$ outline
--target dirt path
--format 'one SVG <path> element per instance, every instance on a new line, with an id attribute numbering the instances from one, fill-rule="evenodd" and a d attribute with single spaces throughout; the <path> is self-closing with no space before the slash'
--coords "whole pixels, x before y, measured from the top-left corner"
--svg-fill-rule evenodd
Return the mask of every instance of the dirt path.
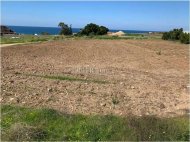
<path id="1" fill-rule="evenodd" d="M 132 115 L 146 115 L 169 116 L 183 115 L 188 112 L 188 92 L 187 88 L 188 80 L 188 45 L 181 44 L 167 41 L 157 40 L 67 40 L 59 41 L 26 45 L 17 45 L 5 48 L 2 48 L 2 95 L 1 102 L 7 104 L 13 104 L 35 107 L 46 107 L 69 113 L 98 114 Z M 94 80 L 105 81 L 108 83 L 99 83 Z M 92 81 L 80 81 L 80 79 Z M 61 75 L 63 80 L 56 80 L 61 79 Z"/>
<path id="2" fill-rule="evenodd" d="M 24 43 L 19 43 L 5 44 L 0 44 L 0 48 L 12 46 L 17 45 L 26 45 L 30 44 L 34 43 L 32 44 L 38 43 L 40 42 L 26 42 Z"/>

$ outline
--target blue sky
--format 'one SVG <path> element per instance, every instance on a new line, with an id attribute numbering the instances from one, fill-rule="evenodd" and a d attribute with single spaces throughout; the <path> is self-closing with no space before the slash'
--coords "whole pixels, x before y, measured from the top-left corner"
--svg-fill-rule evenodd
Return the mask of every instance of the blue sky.
<path id="1" fill-rule="evenodd" d="M 56 27 L 60 21 L 62 21 L 68 24 L 72 24 L 72 27 L 77 28 L 82 28 L 87 24 L 92 22 L 97 24 L 106 26 L 111 29 L 142 30 L 151 30 L 166 31 L 174 28 L 178 28 L 182 27 L 184 30 L 188 30 L 189 20 L 189 5 L 188 1 L 183 1 L 179 2 L 173 1 L 168 2 L 164 1 L 150 2 L 152 1 L 136 2 L 132 2 L 128 1 L 122 2 L 66 2 L 62 1 L 56 2 L 51 1 L 47 2 L 38 2 L 40 1 L 26 2 L 2 2 L 1 17 L 1 24 L 8 25 L 25 26 L 29 26 Z"/>

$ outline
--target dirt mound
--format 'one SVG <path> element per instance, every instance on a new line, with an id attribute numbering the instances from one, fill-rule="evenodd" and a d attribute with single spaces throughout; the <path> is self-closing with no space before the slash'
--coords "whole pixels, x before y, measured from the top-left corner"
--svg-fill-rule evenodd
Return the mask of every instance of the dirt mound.
<path id="1" fill-rule="evenodd" d="M 115 36 L 124 36 L 126 34 L 122 31 L 117 31 L 119 32 L 111 33 L 113 32 L 109 33 L 108 34 L 108 35 Z"/>

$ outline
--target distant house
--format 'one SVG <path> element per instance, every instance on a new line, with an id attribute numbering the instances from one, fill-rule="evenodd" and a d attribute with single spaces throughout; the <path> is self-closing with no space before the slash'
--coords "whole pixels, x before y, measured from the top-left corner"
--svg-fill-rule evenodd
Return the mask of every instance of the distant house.
<path id="1" fill-rule="evenodd" d="M 8 26 L 1 26 L 3 25 L 0 26 L 1 28 L 0 32 L 1 36 L 4 35 L 9 35 L 16 34 L 16 32 L 15 32 L 7 27 Z"/>

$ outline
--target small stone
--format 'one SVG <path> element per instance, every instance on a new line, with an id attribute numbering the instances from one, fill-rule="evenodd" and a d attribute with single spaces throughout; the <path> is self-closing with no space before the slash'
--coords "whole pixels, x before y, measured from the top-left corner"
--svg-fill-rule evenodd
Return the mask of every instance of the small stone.
<path id="1" fill-rule="evenodd" d="M 40 95 L 37 93 L 32 94 L 35 96 L 36 96 Z"/>
<path id="2" fill-rule="evenodd" d="M 21 101 L 17 98 L 10 98 L 9 100 L 14 103 L 19 103 Z"/>
<path id="3" fill-rule="evenodd" d="M 37 71 L 33 71 L 33 74 L 37 73 Z"/>
<path id="4" fill-rule="evenodd" d="M 54 90 L 52 88 L 48 88 L 48 92 L 52 92 Z"/>
<path id="5" fill-rule="evenodd" d="M 10 83 L 14 83 L 14 80 L 11 80 Z"/>
<path id="6" fill-rule="evenodd" d="M 106 105 L 106 103 L 101 103 L 100 105 L 105 107 Z"/>
<path id="7" fill-rule="evenodd" d="M 11 101 L 12 101 L 15 99 L 13 98 L 8 99 Z"/>
<path id="8" fill-rule="evenodd" d="M 131 89 L 135 89 L 135 87 L 133 86 L 131 86 Z"/>
<path id="9" fill-rule="evenodd" d="M 160 105 L 160 109 L 162 109 L 166 108 L 166 107 L 162 102 Z"/>

